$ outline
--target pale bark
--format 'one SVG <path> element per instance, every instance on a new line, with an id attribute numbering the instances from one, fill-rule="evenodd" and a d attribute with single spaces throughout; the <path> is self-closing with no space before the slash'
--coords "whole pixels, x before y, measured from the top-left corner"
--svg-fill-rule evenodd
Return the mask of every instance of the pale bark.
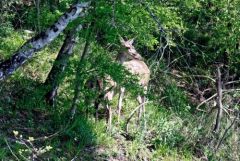
<path id="1" fill-rule="evenodd" d="M 0 80 L 6 79 L 6 78 L 14 72 L 28 60 L 34 56 L 34 53 L 38 51 L 50 43 L 66 28 L 69 23 L 79 17 L 84 15 L 84 12 L 89 5 L 89 3 L 76 3 L 78 4 L 72 6 L 69 11 L 63 14 L 55 24 L 54 24 L 44 32 L 41 33 L 35 37 L 26 42 L 18 51 L 16 51 L 14 55 L 7 60 L 1 63 L 0 66 Z"/>

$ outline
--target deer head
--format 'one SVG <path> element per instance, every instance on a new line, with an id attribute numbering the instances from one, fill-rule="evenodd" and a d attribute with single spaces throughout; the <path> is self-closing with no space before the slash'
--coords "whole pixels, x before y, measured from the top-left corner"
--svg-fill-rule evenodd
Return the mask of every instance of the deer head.
<path id="1" fill-rule="evenodd" d="M 142 60 L 142 58 L 140 54 L 138 53 L 133 45 L 134 39 L 131 39 L 126 41 L 121 37 L 120 36 L 120 41 L 123 47 L 124 53 L 125 55 L 126 53 L 126 56 L 131 58 L 132 59 Z"/>

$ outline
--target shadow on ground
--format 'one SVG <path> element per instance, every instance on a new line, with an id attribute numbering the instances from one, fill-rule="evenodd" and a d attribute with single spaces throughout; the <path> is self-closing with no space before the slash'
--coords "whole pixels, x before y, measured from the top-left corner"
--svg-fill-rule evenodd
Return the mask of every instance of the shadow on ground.
<path id="1" fill-rule="evenodd" d="M 36 160 L 69 160 L 73 159 L 78 160 L 99 160 L 96 145 L 96 135 L 93 129 L 94 124 L 89 121 L 86 117 L 80 114 L 76 115 L 74 120 L 70 121 L 68 113 L 69 109 L 60 112 L 49 108 L 45 103 L 43 97 L 46 91 L 42 84 L 42 83 L 23 78 L 19 81 L 11 80 L 12 81 L 1 82 L 0 87 L 0 155 L 0 159 L 5 160 L 30 158 L 34 156 Z M 45 149 L 48 149 L 46 151 L 38 152 Z"/>

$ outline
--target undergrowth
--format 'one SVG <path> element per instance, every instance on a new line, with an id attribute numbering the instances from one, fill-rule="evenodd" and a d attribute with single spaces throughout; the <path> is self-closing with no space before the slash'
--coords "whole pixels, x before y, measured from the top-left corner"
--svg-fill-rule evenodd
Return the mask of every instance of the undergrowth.
<path id="1" fill-rule="evenodd" d="M 60 43 L 61 37 L 52 44 L 42 51 L 29 63 L 16 72 L 13 77 L 1 84 L 0 89 L 0 160 L 29 160 L 38 158 L 40 160 L 70 160 L 75 158 L 77 160 L 133 160 L 174 160 L 195 160 L 204 156 L 203 154 L 208 154 L 209 158 L 214 160 L 223 156 L 226 157 L 224 153 L 225 147 L 219 151 L 216 157 L 211 149 L 211 145 L 197 144 L 211 139 L 211 133 L 212 125 L 213 115 L 207 116 L 204 114 L 195 115 L 192 111 L 192 106 L 189 102 L 185 94 L 183 89 L 178 88 L 176 84 L 170 76 L 161 78 L 161 82 L 172 82 L 163 84 L 162 88 L 164 92 L 161 96 L 163 99 L 159 102 L 152 99 L 146 104 L 146 113 L 145 120 L 141 120 L 140 125 L 136 125 L 137 119 L 136 113 L 130 122 L 128 133 L 126 130 L 126 121 L 133 110 L 138 106 L 135 95 L 128 93 L 125 97 L 122 113 L 121 123 L 117 123 L 117 94 L 110 105 L 113 107 L 113 127 L 110 133 L 107 129 L 106 125 L 104 111 L 99 121 L 96 121 L 94 115 L 95 111 L 91 102 L 85 103 L 82 94 L 78 106 L 78 110 L 73 120 L 70 117 L 70 110 L 74 87 L 73 81 L 75 72 L 71 67 L 75 65 L 80 56 L 76 54 L 70 61 L 70 68 L 66 69 L 68 76 L 60 86 L 58 98 L 57 107 L 53 108 L 47 105 L 44 100 L 44 96 L 46 89 L 43 84 L 59 49 L 55 47 Z M 2 34 L 8 34 L 7 38 L 0 38 L 1 53 L 1 59 L 9 57 L 7 53 L 11 53 L 21 46 L 27 40 L 23 36 L 23 31 L 15 32 L 6 30 L 5 33 L 0 32 Z M 114 74 L 111 64 L 105 65 L 102 62 L 102 68 L 95 68 L 100 72 L 105 73 L 100 69 L 108 67 L 107 74 Z M 235 132 L 229 138 L 229 142 L 233 142 L 239 139 Z M 76 53 L 80 53 L 82 49 L 82 43 L 77 45 Z M 86 75 L 88 68 L 80 74 Z M 90 108 L 89 113 L 86 113 L 86 108 Z M 103 55 L 92 55 L 98 58 Z M 122 76 L 115 74 L 116 79 Z M 110 59 L 107 57 L 104 58 L 106 62 Z M 234 152 L 236 153 L 237 144 L 235 146 Z M 92 67 L 85 62 L 87 67 Z M 146 127 L 143 126 L 146 119 Z M 149 98 L 154 98 L 150 94 Z M 230 124 L 226 120 L 225 124 Z M 99 62 L 93 65 L 99 65 Z M 14 42 L 10 46 L 10 42 Z"/>

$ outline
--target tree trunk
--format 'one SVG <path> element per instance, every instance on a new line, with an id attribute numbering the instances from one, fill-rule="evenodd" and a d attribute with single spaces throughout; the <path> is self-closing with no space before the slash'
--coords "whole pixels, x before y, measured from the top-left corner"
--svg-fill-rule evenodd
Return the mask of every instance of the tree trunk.
<path id="1" fill-rule="evenodd" d="M 80 16 L 83 16 L 86 9 L 89 5 L 89 3 L 77 3 L 76 5 L 72 6 L 70 10 L 60 17 L 58 21 L 44 32 L 41 33 L 35 37 L 26 42 L 12 57 L 5 61 L 0 64 L 0 80 L 4 80 L 21 66 L 28 60 L 33 57 L 34 53 L 38 51 L 50 43 L 67 27 L 68 23 L 74 20 Z"/>
<path id="2" fill-rule="evenodd" d="M 58 88 L 64 73 L 64 71 L 66 67 L 70 57 L 72 55 L 73 51 L 77 38 L 78 38 L 77 33 L 81 28 L 82 30 L 82 26 L 80 25 L 67 34 L 67 35 L 61 48 L 58 55 L 48 76 L 45 82 L 46 87 L 50 87 L 50 89 L 45 96 L 45 99 L 48 104 L 52 106 L 54 106 L 55 101 L 56 99 Z"/>
<path id="3" fill-rule="evenodd" d="M 223 111 L 222 98 L 222 88 L 221 73 L 220 66 L 217 66 L 217 83 L 216 81 L 217 85 L 217 96 L 218 96 L 217 100 L 217 104 L 218 112 L 217 114 L 215 126 L 213 131 L 216 133 L 218 133 L 218 132 L 220 128 L 222 115 Z"/>
<path id="4" fill-rule="evenodd" d="M 88 36 L 86 41 L 84 49 L 80 59 L 79 63 L 77 67 L 75 80 L 75 84 L 74 97 L 72 102 L 71 113 L 71 118 L 73 118 L 75 114 L 76 110 L 79 97 L 80 93 L 80 89 L 81 85 L 79 84 L 80 80 L 80 75 L 81 67 L 82 63 L 85 58 L 87 54 L 90 42 L 89 41 L 89 36 Z"/>

